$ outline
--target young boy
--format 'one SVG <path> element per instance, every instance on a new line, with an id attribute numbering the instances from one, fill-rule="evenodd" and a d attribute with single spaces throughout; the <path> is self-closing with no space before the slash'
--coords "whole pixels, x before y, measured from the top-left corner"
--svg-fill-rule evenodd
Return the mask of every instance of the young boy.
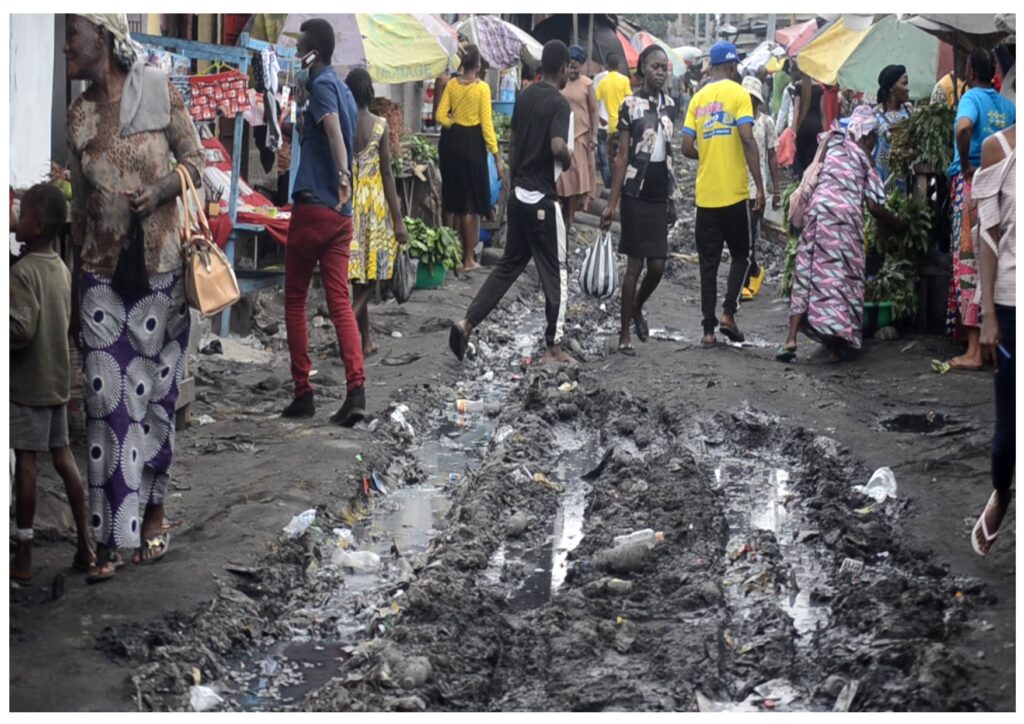
<path id="1" fill-rule="evenodd" d="M 25 244 L 21 261 L 10 271 L 10 338 L 11 346 L 10 395 L 10 443 L 16 454 L 16 531 L 17 551 L 10 565 L 10 579 L 20 583 L 30 583 L 32 576 L 31 549 L 36 496 L 37 453 L 50 450 L 55 468 L 63 481 L 77 527 L 77 553 L 73 561 L 74 568 L 85 570 L 95 560 L 87 535 L 85 491 L 77 466 L 69 447 L 67 404 L 70 394 L 70 368 L 68 335 L 70 314 L 70 273 L 54 249 L 54 242 L 66 219 L 67 207 L 64 194 L 57 186 L 42 184 L 29 189 L 21 202 L 21 215 L 16 227 L 16 239 Z"/>
<path id="2" fill-rule="evenodd" d="M 773 187 L 772 208 L 777 209 L 781 200 L 779 174 L 776 151 L 779 143 L 773 119 L 764 112 L 763 84 L 756 76 L 748 76 L 742 80 L 743 88 L 749 92 L 754 112 L 754 121 L 753 132 L 758 148 L 762 179 L 767 180 L 770 171 Z M 751 300 L 758 294 L 765 276 L 765 270 L 756 263 L 755 256 L 755 248 L 764 214 L 764 209 L 751 213 L 751 227 L 750 264 L 741 295 L 743 301 Z M 756 196 L 756 186 L 752 176 L 748 171 L 749 198 L 753 201 Z"/>

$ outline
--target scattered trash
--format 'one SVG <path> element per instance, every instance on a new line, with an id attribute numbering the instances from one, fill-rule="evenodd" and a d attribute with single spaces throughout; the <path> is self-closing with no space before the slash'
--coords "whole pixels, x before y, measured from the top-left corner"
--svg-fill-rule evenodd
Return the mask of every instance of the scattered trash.
<path id="1" fill-rule="evenodd" d="M 203 413 L 197 420 L 198 424 L 201 426 L 215 423 L 217 421 L 209 415 Z"/>
<path id="2" fill-rule="evenodd" d="M 295 516 L 283 530 L 287 537 L 293 539 L 300 537 L 315 522 L 316 514 L 316 508 L 305 511 Z"/>
<path id="3" fill-rule="evenodd" d="M 463 414 L 478 412 L 482 412 L 489 417 L 496 417 L 501 411 L 501 405 L 496 403 L 486 403 L 481 400 L 476 400 L 458 399 L 455 403 L 455 408 L 458 413 Z"/>
<path id="4" fill-rule="evenodd" d="M 896 499 L 896 494 L 897 486 L 895 477 L 891 469 L 887 467 L 883 467 L 876 470 L 868 482 L 866 486 L 854 486 L 853 490 L 873 499 L 878 503 L 882 503 L 888 498 Z"/>
<path id="5" fill-rule="evenodd" d="M 561 493 L 564 492 L 565 488 L 562 484 L 548 479 L 544 474 L 538 472 L 533 475 L 533 481 L 552 491 Z"/>
<path id="6" fill-rule="evenodd" d="M 635 571 L 645 566 L 651 549 L 642 543 L 632 543 L 598 551 L 594 556 L 593 561 L 596 566 L 614 573 L 627 573 Z"/>
<path id="7" fill-rule="evenodd" d="M 328 319 L 322 316 L 317 315 L 313 317 L 312 322 L 312 326 L 315 328 L 321 328 L 329 326 L 332 323 Z"/>
<path id="8" fill-rule="evenodd" d="M 566 382 L 558 387 L 559 392 L 565 394 L 573 391 L 578 388 L 578 382 Z"/>
<path id="9" fill-rule="evenodd" d="M 214 339 L 201 349 L 201 353 L 205 355 L 212 355 L 223 354 L 223 345 L 219 339 Z"/>
<path id="10" fill-rule="evenodd" d="M 907 345 L 902 348 L 901 347 L 900 353 L 902 354 L 908 351 L 915 346 L 916 342 L 912 342 Z"/>
<path id="11" fill-rule="evenodd" d="M 864 569 L 864 562 L 862 561 L 849 558 L 845 558 L 842 563 L 839 570 L 840 573 L 851 576 L 858 576 Z"/>
<path id="12" fill-rule="evenodd" d="M 855 680 L 846 684 L 838 695 L 833 708 L 833 712 L 849 712 L 850 708 L 859 688 L 859 682 Z"/>
<path id="13" fill-rule="evenodd" d="M 396 330 L 391 333 L 392 338 L 399 339 L 403 338 L 403 334 L 400 331 Z"/>
<path id="14" fill-rule="evenodd" d="M 506 425 L 498 429 L 495 433 L 493 438 L 496 443 L 500 443 L 507 439 L 515 430 L 510 426 Z"/>
<path id="15" fill-rule="evenodd" d="M 422 355 L 415 353 L 410 353 L 408 354 L 391 357 L 386 357 L 382 360 L 381 364 L 385 366 L 403 366 L 411 364 L 422 358 Z"/>
<path id="16" fill-rule="evenodd" d="M 406 405 L 400 404 L 392 412 L 390 418 L 399 428 L 407 433 L 411 437 L 415 437 L 415 431 L 411 424 L 405 419 L 405 413 L 410 411 Z"/>
<path id="17" fill-rule="evenodd" d="M 622 546 L 636 543 L 644 545 L 650 549 L 663 542 L 664 536 L 662 531 L 655 531 L 652 529 L 648 528 L 613 537 L 613 543 L 617 546 Z"/>
<path id="18" fill-rule="evenodd" d="M 506 530 L 509 537 L 514 538 L 518 538 L 524 533 L 530 522 L 530 518 L 526 512 L 520 510 L 513 514 L 510 518 L 506 526 Z"/>
<path id="19" fill-rule="evenodd" d="M 197 712 L 205 712 L 211 710 L 224 701 L 215 690 L 206 686 L 192 685 L 189 690 L 189 700 L 191 708 Z"/>
<path id="20" fill-rule="evenodd" d="M 347 528 L 335 528 L 332 531 L 337 545 L 342 548 L 355 548 L 355 540 L 353 532 Z"/>
<path id="21" fill-rule="evenodd" d="M 332 565 L 349 569 L 356 573 L 365 573 L 376 572 L 380 568 L 381 560 L 379 555 L 371 551 L 350 551 L 339 547 L 332 552 L 330 560 Z"/>
<path id="22" fill-rule="evenodd" d="M 383 495 L 388 495 L 380 475 L 376 471 L 372 471 L 370 476 L 373 486 L 375 490 Z"/>
<path id="23" fill-rule="evenodd" d="M 411 658 L 402 662 L 399 670 L 399 674 L 396 678 L 403 689 L 408 690 L 419 688 L 429 680 L 432 673 L 432 667 L 429 660 L 426 657 L 420 656 Z"/>
<path id="24" fill-rule="evenodd" d="M 950 373 L 951 367 L 948 363 L 938 360 L 933 359 L 931 362 L 931 366 L 934 371 L 940 374 L 945 374 Z"/>
<path id="25" fill-rule="evenodd" d="M 453 472 L 449 474 L 449 483 L 452 484 L 457 483 L 461 478 L 461 474 Z"/>

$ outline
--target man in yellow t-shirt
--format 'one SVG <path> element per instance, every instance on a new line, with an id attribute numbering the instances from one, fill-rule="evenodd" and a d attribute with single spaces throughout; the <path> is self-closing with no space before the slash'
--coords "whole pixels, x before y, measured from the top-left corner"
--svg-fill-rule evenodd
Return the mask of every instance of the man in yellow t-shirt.
<path id="1" fill-rule="evenodd" d="M 736 48 L 731 42 L 719 41 L 710 50 L 711 72 L 709 83 L 691 99 L 683 129 L 682 153 L 688 158 L 697 159 L 695 236 L 700 268 L 702 325 L 704 332 L 701 348 L 710 349 L 716 345 L 715 330 L 716 326 L 733 342 L 742 342 L 744 338 L 735 321 L 742 288 L 748 271 L 751 240 L 751 213 L 764 209 L 765 197 L 757 145 L 753 133 L 754 116 L 749 93 L 734 80 L 738 59 Z M 730 249 L 731 261 L 722 318 L 716 320 L 717 296 L 717 277 L 724 244 Z M 755 198 L 748 203 L 748 169 L 756 187 Z"/>
<path id="2" fill-rule="evenodd" d="M 606 60 L 607 75 L 598 84 L 596 90 L 597 100 L 603 104 L 608 117 L 608 159 L 615 160 L 618 150 L 618 135 L 617 131 L 619 111 L 623 102 L 627 96 L 631 95 L 632 91 L 629 78 L 619 72 L 621 60 L 617 53 L 612 52 L 607 55 Z"/>

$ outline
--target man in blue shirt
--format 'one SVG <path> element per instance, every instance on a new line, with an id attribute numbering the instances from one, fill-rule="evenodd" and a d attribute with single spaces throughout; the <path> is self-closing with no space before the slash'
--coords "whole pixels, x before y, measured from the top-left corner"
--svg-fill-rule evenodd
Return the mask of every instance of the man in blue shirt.
<path id="1" fill-rule="evenodd" d="M 310 383 L 311 362 L 309 358 L 306 301 L 312 275 L 318 263 L 346 371 L 347 397 L 343 406 L 330 420 L 350 427 L 365 417 L 365 377 L 361 341 L 350 299 L 348 277 L 349 250 L 353 234 L 352 209 L 351 205 L 353 140 L 357 114 L 356 104 L 347 86 L 339 80 L 331 65 L 335 42 L 333 28 L 325 19 L 313 18 L 302 24 L 297 53 L 309 75 L 306 85 L 308 101 L 302 116 L 301 155 L 293 193 L 293 208 L 286 251 L 285 314 L 292 375 L 295 385 L 295 400 L 281 413 L 286 417 L 312 417 L 315 413 L 313 389 Z"/>

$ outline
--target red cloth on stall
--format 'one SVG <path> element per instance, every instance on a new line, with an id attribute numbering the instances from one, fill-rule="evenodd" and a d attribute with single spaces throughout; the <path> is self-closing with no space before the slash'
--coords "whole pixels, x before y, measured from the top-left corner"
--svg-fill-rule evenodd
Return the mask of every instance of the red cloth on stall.
<path id="1" fill-rule="evenodd" d="M 836 86 L 824 86 L 823 102 L 825 118 L 824 119 L 824 129 L 831 128 L 832 124 L 840 118 L 840 89 Z"/>
<path id="2" fill-rule="evenodd" d="M 237 222 L 247 224 L 256 224 L 264 226 L 267 233 L 279 244 L 286 245 L 290 218 L 271 217 L 264 214 L 249 212 L 240 210 L 237 215 Z M 230 177 L 232 170 L 232 160 L 225 147 L 218 139 L 212 138 L 201 141 L 206 151 L 206 164 L 219 169 Z M 227 206 L 223 206 L 221 214 L 209 218 L 210 227 L 217 245 L 222 248 L 226 245 L 233 228 Z M 240 189 L 239 202 L 255 207 L 264 207 L 273 206 L 271 200 L 254 190 L 251 194 L 243 195 Z M 292 206 L 279 207 L 280 212 L 291 213 Z"/>

